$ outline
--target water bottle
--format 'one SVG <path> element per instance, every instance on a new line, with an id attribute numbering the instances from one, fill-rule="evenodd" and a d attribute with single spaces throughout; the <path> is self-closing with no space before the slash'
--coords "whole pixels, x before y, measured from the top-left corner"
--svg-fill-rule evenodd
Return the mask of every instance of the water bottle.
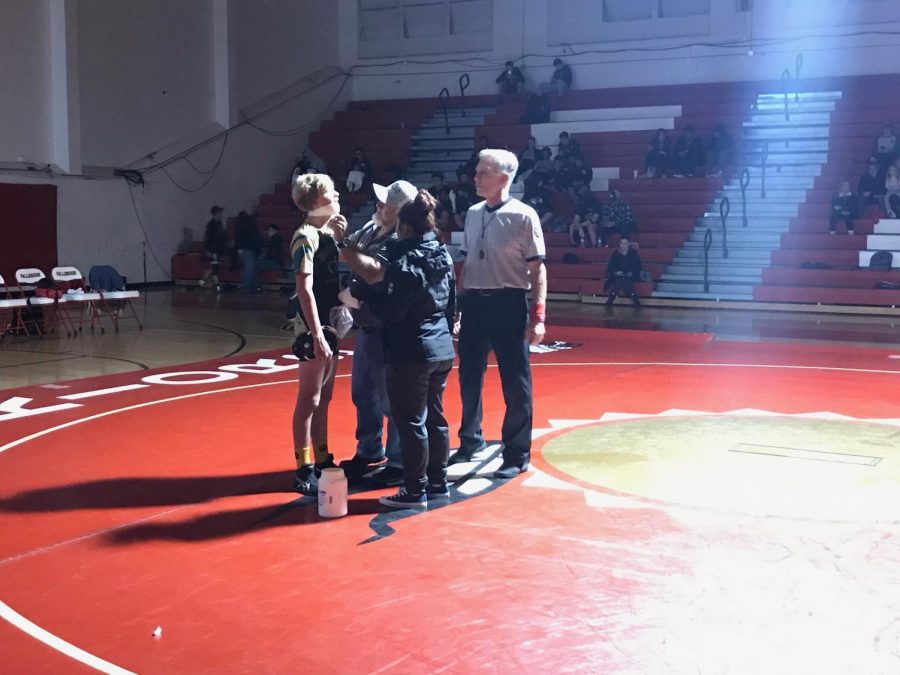
<path id="1" fill-rule="evenodd" d="M 322 470 L 318 483 L 318 512 L 320 517 L 331 518 L 345 516 L 348 511 L 348 484 L 343 468 L 327 468 Z"/>

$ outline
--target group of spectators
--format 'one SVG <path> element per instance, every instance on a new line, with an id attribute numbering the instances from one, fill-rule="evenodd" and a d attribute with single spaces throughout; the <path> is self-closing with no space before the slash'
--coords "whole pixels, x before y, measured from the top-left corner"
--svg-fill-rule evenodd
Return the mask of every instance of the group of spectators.
<path id="1" fill-rule="evenodd" d="M 241 281 L 239 289 L 242 293 L 255 293 L 261 290 L 257 280 L 260 271 L 285 270 L 285 256 L 284 241 L 277 225 L 271 223 L 267 226 L 265 239 L 260 235 L 255 216 L 250 214 L 246 209 L 240 211 L 236 217 L 233 240 L 229 238 L 223 219 L 224 208 L 215 204 L 210 210 L 210 218 L 205 227 L 202 258 L 207 262 L 207 268 L 199 282 L 200 286 L 212 285 L 218 292 L 222 292 L 224 287 L 219 278 L 219 272 L 223 262 L 229 270 L 241 269 Z"/>
<path id="2" fill-rule="evenodd" d="M 649 142 L 642 176 L 646 178 L 654 178 L 666 176 L 675 177 L 721 176 L 729 174 L 733 165 L 735 154 L 735 143 L 723 124 L 716 124 L 706 142 L 698 135 L 693 125 L 687 125 L 673 144 L 669 133 L 664 129 L 659 129 L 654 133 Z"/>
<path id="3" fill-rule="evenodd" d="M 555 58 L 553 62 L 554 70 L 549 81 L 540 83 L 537 88 L 537 92 L 541 95 L 554 94 L 561 96 L 572 88 L 573 75 L 571 67 L 559 58 Z M 520 68 L 517 67 L 513 61 L 506 61 L 504 69 L 496 79 L 501 98 L 508 95 L 519 96 L 525 93 L 526 87 L 526 80 Z"/>
<path id="4" fill-rule="evenodd" d="M 831 234 L 836 234 L 838 225 L 842 224 L 848 234 L 855 234 L 854 220 L 873 208 L 888 218 L 896 219 L 900 217 L 900 148 L 891 122 L 885 122 L 880 136 L 875 139 L 872 152 L 868 160 L 865 172 L 860 176 L 855 193 L 849 180 L 843 180 L 832 198 L 829 220 L 829 230 Z"/>

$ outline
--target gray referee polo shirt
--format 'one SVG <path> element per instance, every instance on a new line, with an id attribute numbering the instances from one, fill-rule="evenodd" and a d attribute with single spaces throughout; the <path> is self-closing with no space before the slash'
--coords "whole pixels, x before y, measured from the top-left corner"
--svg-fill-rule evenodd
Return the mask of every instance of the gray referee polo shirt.
<path id="1" fill-rule="evenodd" d="M 465 255 L 462 290 L 512 288 L 528 289 L 530 284 L 528 262 L 545 257 L 545 247 L 540 219 L 533 208 L 515 199 L 510 199 L 495 211 L 488 210 L 484 200 L 469 209 L 466 217 L 462 250 Z"/>

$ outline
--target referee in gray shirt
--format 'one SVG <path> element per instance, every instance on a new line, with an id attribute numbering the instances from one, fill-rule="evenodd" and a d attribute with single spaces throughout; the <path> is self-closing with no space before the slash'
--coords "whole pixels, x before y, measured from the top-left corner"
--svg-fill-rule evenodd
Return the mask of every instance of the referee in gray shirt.
<path id="1" fill-rule="evenodd" d="M 469 208 L 466 219 L 462 251 L 466 258 L 459 277 L 459 375 L 462 405 L 462 419 L 459 433 L 460 447 L 450 463 L 469 461 L 485 444 L 482 425 L 482 390 L 489 352 L 493 351 L 497 360 L 506 409 L 502 427 L 503 463 L 493 476 L 500 478 L 511 478 L 527 470 L 530 459 L 533 410 L 529 344 L 539 344 L 543 338 L 546 307 L 546 270 L 544 263 L 545 248 L 540 221 L 533 208 L 509 197 L 509 188 L 518 168 L 517 156 L 505 150 L 486 149 L 480 152 L 475 177 L 476 192 L 485 200 Z M 533 302 L 530 314 L 526 295 L 530 287 Z"/>

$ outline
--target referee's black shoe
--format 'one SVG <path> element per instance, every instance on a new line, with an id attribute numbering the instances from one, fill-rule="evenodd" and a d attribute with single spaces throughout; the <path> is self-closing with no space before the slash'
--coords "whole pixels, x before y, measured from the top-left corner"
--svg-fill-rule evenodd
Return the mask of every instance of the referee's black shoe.
<path id="1" fill-rule="evenodd" d="M 500 468 L 495 471 L 492 477 L 499 479 L 511 479 L 528 470 L 529 462 L 525 461 L 522 465 L 509 460 L 504 460 Z"/>

